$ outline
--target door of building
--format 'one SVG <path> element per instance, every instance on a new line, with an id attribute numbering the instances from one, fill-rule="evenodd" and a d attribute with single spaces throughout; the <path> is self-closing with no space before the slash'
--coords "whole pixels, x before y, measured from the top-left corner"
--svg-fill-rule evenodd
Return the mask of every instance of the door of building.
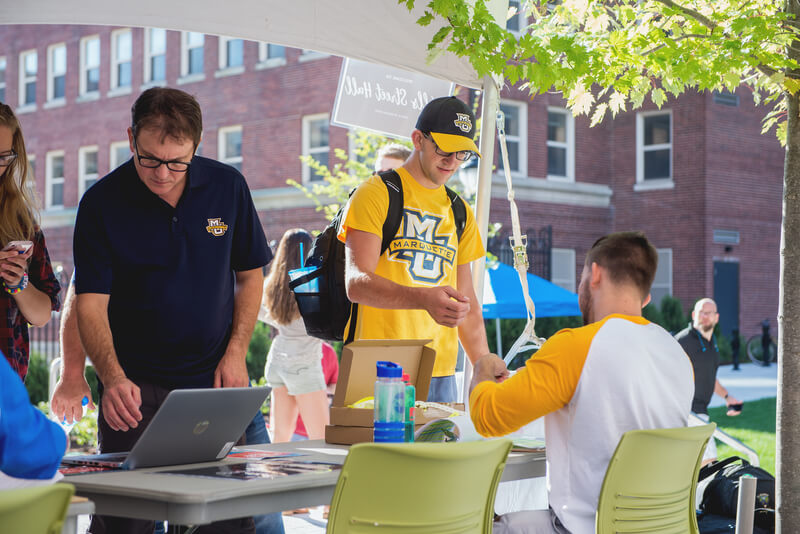
<path id="1" fill-rule="evenodd" d="M 734 329 L 739 329 L 739 262 L 714 262 L 714 299 L 716 302 L 720 316 L 719 323 L 722 334 L 731 339 L 731 334 Z"/>

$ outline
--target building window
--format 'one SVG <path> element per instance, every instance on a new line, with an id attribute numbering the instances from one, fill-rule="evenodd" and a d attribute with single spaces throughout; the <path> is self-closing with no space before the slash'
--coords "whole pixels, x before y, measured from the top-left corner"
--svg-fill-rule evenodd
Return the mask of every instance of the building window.
<path id="1" fill-rule="evenodd" d="M 129 141 L 122 141 L 111 143 L 110 148 L 109 167 L 111 170 L 115 169 L 127 161 L 131 156 L 130 145 Z"/>
<path id="2" fill-rule="evenodd" d="M 219 37 L 219 69 L 223 70 L 243 66 L 243 51 L 244 41 L 241 39 L 237 39 L 226 37 Z"/>
<path id="3" fill-rule="evenodd" d="M 513 175 L 523 176 L 527 176 L 527 105 L 521 102 L 505 101 L 500 103 L 500 108 L 504 115 L 504 127 L 509 161 L 510 171 Z M 498 172 L 503 172 L 502 167 L 502 154 L 498 144 L 497 154 L 499 155 L 498 168 Z"/>
<path id="4" fill-rule="evenodd" d="M 98 180 L 99 176 L 98 171 L 98 146 L 88 146 L 79 148 L 79 197 Z"/>
<path id="5" fill-rule="evenodd" d="M 182 49 L 181 72 L 181 76 L 198 76 L 202 74 L 204 70 L 204 34 L 195 32 L 182 32 Z"/>
<path id="6" fill-rule="evenodd" d="M 285 49 L 283 46 L 262 42 L 259 45 L 259 65 L 264 66 L 271 66 L 284 65 L 286 62 Z"/>
<path id="7" fill-rule="evenodd" d="M 548 179 L 552 179 L 574 181 L 574 119 L 571 113 L 567 110 L 559 108 L 548 108 L 547 148 Z"/>
<path id="8" fill-rule="evenodd" d="M 672 151 L 671 112 L 645 112 L 637 114 L 637 183 L 652 180 L 672 181 Z"/>
<path id="9" fill-rule="evenodd" d="M 311 157 L 321 165 L 328 167 L 329 155 L 329 123 L 330 119 L 328 114 L 320 114 L 302 117 L 302 154 Z M 304 182 L 315 181 L 323 180 L 309 165 L 303 164 L 302 174 Z"/>
<path id="10" fill-rule="evenodd" d="M 46 209 L 63 208 L 64 178 L 64 151 L 53 151 L 47 153 L 46 160 Z"/>
<path id="11" fill-rule="evenodd" d="M 149 28 L 145 30 L 145 83 L 151 83 L 166 81 L 166 29 Z"/>
<path id="12" fill-rule="evenodd" d="M 6 102 L 6 81 L 7 61 L 5 55 L 0 58 L 0 102 Z"/>
<path id="13" fill-rule="evenodd" d="M 132 37 L 130 29 L 114 30 L 111 35 L 111 89 L 128 88 L 131 86 Z"/>
<path id="14" fill-rule="evenodd" d="M 29 194 L 32 198 L 36 198 L 36 175 L 35 171 L 36 167 L 36 160 L 35 155 L 28 154 L 28 169 L 26 182 L 26 186 Z"/>
<path id="15" fill-rule="evenodd" d="M 97 93 L 99 90 L 100 66 L 100 40 L 99 36 L 92 36 L 81 39 L 80 50 L 80 95 L 85 95 L 91 93 Z"/>
<path id="16" fill-rule="evenodd" d="M 657 269 L 650 293 L 651 295 L 651 303 L 659 307 L 663 298 L 672 295 L 672 284 L 673 280 L 672 273 L 672 266 L 673 260 L 671 247 L 664 249 L 657 249 L 658 257 L 658 264 Z"/>
<path id="17" fill-rule="evenodd" d="M 576 278 L 576 271 L 575 250 L 563 248 L 551 248 L 551 282 L 571 292 L 575 292 Z"/>
<path id="18" fill-rule="evenodd" d="M 20 107 L 35 105 L 36 99 L 36 87 L 38 64 L 37 50 L 30 50 L 20 53 L 20 72 L 19 103 Z"/>
<path id="19" fill-rule="evenodd" d="M 234 167 L 241 172 L 242 170 L 242 126 L 231 126 L 218 129 L 218 160 Z"/>
<path id="20" fill-rule="evenodd" d="M 521 8 L 521 4 L 520 0 L 509 0 L 508 5 L 509 9 L 516 8 L 516 14 L 506 20 L 506 29 L 515 34 L 519 34 L 522 26 L 522 15 L 520 12 Z"/>
<path id="21" fill-rule="evenodd" d="M 320 59 L 324 58 L 329 57 L 329 54 L 309 49 L 303 49 L 301 55 L 298 59 L 299 62 L 301 62 Z"/>
<path id="22" fill-rule="evenodd" d="M 65 97 L 65 89 L 67 62 L 66 45 L 62 43 L 60 44 L 52 45 L 48 47 L 48 57 L 47 102 L 63 101 Z"/>

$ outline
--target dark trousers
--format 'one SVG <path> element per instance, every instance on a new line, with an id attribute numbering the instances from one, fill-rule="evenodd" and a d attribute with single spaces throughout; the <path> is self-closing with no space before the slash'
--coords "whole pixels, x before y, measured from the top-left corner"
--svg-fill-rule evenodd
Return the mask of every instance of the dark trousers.
<path id="1" fill-rule="evenodd" d="M 140 387 L 142 403 L 140 407 L 142 418 L 137 427 L 124 432 L 111 429 L 104 419 L 101 400 L 98 416 L 98 436 L 100 453 L 130 451 L 156 413 L 170 391 L 162 387 L 146 383 L 136 383 Z M 89 530 L 90 534 L 152 534 L 155 527 L 155 522 L 150 520 L 142 520 L 100 515 L 94 514 L 92 518 Z M 255 529 L 252 517 L 248 517 L 216 522 L 201 527 L 195 532 L 205 534 L 255 534 Z"/>

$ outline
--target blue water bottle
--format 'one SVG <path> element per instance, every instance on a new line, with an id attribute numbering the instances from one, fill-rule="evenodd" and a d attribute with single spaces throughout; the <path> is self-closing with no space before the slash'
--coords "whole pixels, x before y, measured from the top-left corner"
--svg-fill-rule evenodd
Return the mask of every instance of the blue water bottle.
<path id="1" fill-rule="evenodd" d="M 374 393 L 374 432 L 373 436 L 374 442 L 404 442 L 405 385 L 402 379 L 402 368 L 393 362 L 383 361 L 377 361 L 377 376 Z"/>

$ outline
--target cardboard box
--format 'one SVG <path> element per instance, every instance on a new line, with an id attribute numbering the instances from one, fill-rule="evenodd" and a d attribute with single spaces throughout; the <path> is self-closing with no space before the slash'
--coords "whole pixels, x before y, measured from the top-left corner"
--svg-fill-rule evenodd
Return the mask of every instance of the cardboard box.
<path id="1" fill-rule="evenodd" d="M 373 397 L 376 378 L 376 361 L 390 361 L 398 364 L 409 377 L 410 382 L 415 385 L 416 400 L 425 400 L 428 395 L 435 357 L 435 351 L 426 345 L 431 340 L 359 340 L 346 345 L 343 349 L 336 390 L 330 411 L 330 424 L 326 428 L 325 438 L 327 443 L 345 444 L 372 441 L 374 411 L 370 409 L 347 408 L 364 397 Z M 415 421 L 419 427 L 430 419 L 424 417 Z"/>

